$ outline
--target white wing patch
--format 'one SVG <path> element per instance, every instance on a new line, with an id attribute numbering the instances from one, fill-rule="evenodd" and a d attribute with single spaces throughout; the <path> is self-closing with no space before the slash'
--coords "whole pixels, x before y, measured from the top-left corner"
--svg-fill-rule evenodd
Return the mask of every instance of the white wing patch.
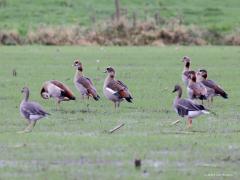
<path id="1" fill-rule="evenodd" d="M 29 118 L 31 120 L 37 120 L 43 117 L 42 115 L 30 115 Z"/>
<path id="2" fill-rule="evenodd" d="M 113 95 L 114 94 L 117 92 L 107 87 L 106 88 L 106 89 L 109 93 Z"/>

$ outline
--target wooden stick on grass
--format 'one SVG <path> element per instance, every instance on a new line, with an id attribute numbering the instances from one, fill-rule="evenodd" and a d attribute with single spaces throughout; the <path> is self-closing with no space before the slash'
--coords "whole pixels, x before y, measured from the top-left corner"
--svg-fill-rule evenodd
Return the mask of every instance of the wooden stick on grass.
<path id="1" fill-rule="evenodd" d="M 112 133 L 119 129 L 125 125 L 123 122 L 122 124 L 118 125 L 112 129 L 108 131 L 110 132 L 108 133 Z"/>
<path id="2" fill-rule="evenodd" d="M 173 122 L 172 121 L 171 125 L 174 125 L 180 122 L 180 120 L 177 120 Z"/>

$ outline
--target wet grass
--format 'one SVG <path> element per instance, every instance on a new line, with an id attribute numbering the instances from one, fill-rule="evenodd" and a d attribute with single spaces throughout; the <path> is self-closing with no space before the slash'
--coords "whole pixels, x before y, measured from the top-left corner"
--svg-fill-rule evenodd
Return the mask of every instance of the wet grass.
<path id="1" fill-rule="evenodd" d="M 239 82 L 240 73 L 239 68 L 240 51 L 238 47 L 165 47 L 161 48 L 149 47 L 59 47 L 27 46 L 23 47 L 0 47 L 0 103 L 1 107 L 0 116 L 0 179 L 142 179 L 146 178 L 155 179 L 191 179 L 195 177 L 199 179 L 239 179 L 240 150 L 239 136 L 240 130 L 240 118 L 239 109 L 240 105 Z M 187 130 L 185 120 L 175 126 L 169 125 L 179 118 L 172 109 L 172 103 L 174 96 L 171 92 L 174 85 L 181 82 L 182 65 L 180 60 L 185 54 L 192 58 L 193 69 L 204 68 L 209 69 L 209 77 L 222 85 L 229 94 L 229 100 L 216 98 L 212 109 L 217 115 L 205 115 L 193 121 L 193 130 Z M 123 102 L 120 109 L 115 111 L 112 104 L 103 97 L 102 86 L 105 76 L 103 68 L 110 65 L 116 68 L 118 78 L 122 80 L 128 85 L 134 96 L 134 104 Z M 27 85 L 31 91 L 30 99 L 40 102 L 52 115 L 38 123 L 33 132 L 29 134 L 17 134 L 16 132 L 23 129 L 26 125 L 18 110 L 22 96 L 20 92 L 21 88 Z M 82 101 L 72 82 L 74 71 L 72 65 L 74 58 L 80 58 L 85 66 L 85 74 L 92 77 L 102 99 L 98 102 L 91 100 L 88 111 L 86 102 Z M 74 92 L 78 99 L 74 102 L 65 102 L 61 104 L 61 111 L 56 111 L 55 102 L 41 99 L 39 91 L 43 81 L 51 79 L 57 79 L 66 83 Z M 134 169 L 134 158 L 142 158 L 142 169 Z M 107 132 L 119 123 L 126 123 L 121 129 L 111 134 Z M 12 69 L 16 69 L 17 77 L 12 76 Z M 98 64 L 95 60 L 101 60 Z"/>

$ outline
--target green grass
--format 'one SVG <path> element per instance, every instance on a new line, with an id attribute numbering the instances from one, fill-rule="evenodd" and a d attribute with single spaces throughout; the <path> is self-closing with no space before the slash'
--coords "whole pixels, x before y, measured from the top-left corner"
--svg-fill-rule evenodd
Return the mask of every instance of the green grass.
<path id="1" fill-rule="evenodd" d="M 91 17 L 95 16 L 97 21 L 108 19 L 114 14 L 115 9 L 114 4 L 114 0 L 90 0 L 86 1 L 82 0 L 23 0 L 0 0 L 0 23 L 1 21 L 0 29 L 17 29 L 22 34 L 26 34 L 27 30 L 42 25 L 72 25 L 91 26 L 92 24 Z M 159 12 L 161 16 L 168 19 L 179 15 L 183 17 L 184 23 L 189 25 L 193 24 L 222 32 L 233 30 L 235 27 L 239 27 L 240 17 L 240 4 L 239 0 L 227 0 L 229 1 L 221 0 L 216 1 L 203 0 L 199 1 L 193 0 L 184 0 L 180 1 L 176 0 L 130 0 L 121 0 L 121 6 L 128 9 L 128 17 L 131 18 L 133 12 L 136 12 L 138 19 L 153 19 L 155 13 Z"/>
<path id="2" fill-rule="evenodd" d="M 239 135 L 240 129 L 239 121 L 240 117 L 239 110 L 240 102 L 239 84 L 240 74 L 239 67 L 240 51 L 238 47 L 180 47 L 178 51 L 173 47 L 120 47 L 58 47 L 25 46 L 21 47 L 0 47 L 0 103 L 1 107 L 0 116 L 0 179 L 154 179 L 239 179 L 240 149 Z M 215 98 L 214 105 L 212 109 L 217 115 L 206 115 L 193 120 L 193 130 L 186 130 L 186 123 L 184 119 L 177 126 L 170 126 L 171 122 L 180 119 L 172 108 L 172 102 L 175 96 L 171 91 L 176 83 L 182 84 L 181 80 L 182 64 L 180 60 L 185 54 L 192 58 L 193 69 L 206 68 L 209 72 L 209 77 L 222 85 L 229 94 L 229 99 Z M 104 68 L 110 65 L 116 68 L 118 78 L 122 80 L 129 86 L 134 98 L 134 104 L 123 102 L 119 110 L 115 111 L 111 102 L 105 99 L 102 93 L 102 86 L 105 76 L 103 72 Z M 26 126 L 24 119 L 19 114 L 19 104 L 22 98 L 20 91 L 22 87 L 27 85 L 31 91 L 30 99 L 38 102 L 53 115 L 41 120 L 30 134 L 16 134 Z M 82 101 L 72 82 L 74 71 L 72 65 L 74 58 L 80 58 L 84 65 L 86 75 L 91 76 L 101 96 L 100 102 L 90 101 L 90 112 L 85 112 L 87 103 Z M 57 79 L 66 83 L 78 98 L 76 102 L 65 102 L 61 103 L 62 111 L 55 111 L 55 102 L 51 100 L 43 100 L 40 96 L 40 88 L 43 82 L 52 79 Z M 141 170 L 136 170 L 133 163 L 134 157 L 139 157 L 143 160 Z M 125 123 L 124 127 L 112 134 L 105 132 L 120 123 Z M 15 67 L 18 77 L 12 77 L 12 71 Z M 96 59 L 100 60 L 99 71 L 96 64 Z"/>

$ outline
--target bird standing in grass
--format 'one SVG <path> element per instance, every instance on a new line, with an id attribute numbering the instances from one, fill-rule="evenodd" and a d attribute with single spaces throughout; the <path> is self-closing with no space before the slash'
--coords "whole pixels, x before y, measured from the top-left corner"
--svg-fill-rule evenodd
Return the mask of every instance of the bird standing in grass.
<path id="1" fill-rule="evenodd" d="M 207 98 L 207 88 L 206 90 L 205 86 L 198 82 L 196 82 L 196 75 L 195 71 L 190 71 L 188 72 L 189 76 L 189 80 L 187 88 L 188 95 L 189 99 L 195 99 L 206 100 Z"/>
<path id="2" fill-rule="evenodd" d="M 182 94 L 182 90 L 181 86 L 177 85 L 175 85 L 173 92 L 178 92 L 176 97 L 173 103 L 174 110 L 178 113 L 179 116 L 183 117 L 187 117 L 188 119 L 188 128 L 191 128 L 192 126 L 192 119 L 199 116 L 203 114 L 209 114 L 209 113 L 205 108 L 203 105 L 200 105 L 193 101 L 189 99 L 181 99 Z"/>
<path id="3" fill-rule="evenodd" d="M 182 80 L 186 87 L 188 85 L 189 77 L 188 79 L 189 75 L 190 67 L 191 60 L 188 56 L 184 56 L 182 60 L 182 61 L 184 64 L 184 68 L 182 74 Z"/>
<path id="4" fill-rule="evenodd" d="M 81 93 L 82 97 L 83 100 L 85 96 L 86 97 L 89 99 L 89 97 L 93 97 L 93 99 L 97 101 L 101 98 L 100 97 L 97 92 L 96 88 L 95 88 L 91 79 L 83 75 L 83 68 L 82 64 L 79 60 L 75 60 L 73 66 L 76 68 L 76 72 L 74 78 L 74 83 L 77 90 Z"/>
<path id="5" fill-rule="evenodd" d="M 51 80 L 43 83 L 40 94 L 41 94 L 41 97 L 45 99 L 53 98 L 56 99 L 58 109 L 59 109 L 59 105 L 61 101 L 66 101 L 75 100 L 75 97 L 70 89 L 66 85 L 59 81 L 55 80 Z"/>
<path id="6" fill-rule="evenodd" d="M 34 102 L 27 101 L 29 100 L 29 96 L 30 92 L 29 93 L 29 88 L 25 87 L 24 87 L 21 92 L 24 94 L 24 97 L 20 105 L 20 112 L 23 117 L 28 120 L 28 125 L 24 130 L 19 132 L 20 133 L 24 133 L 31 132 L 35 125 L 38 120 L 45 117 L 50 114 L 45 111 L 38 103 Z"/>
<path id="7" fill-rule="evenodd" d="M 215 82 L 211 80 L 207 79 L 208 75 L 206 70 L 204 69 L 200 69 L 198 73 L 199 73 L 198 78 L 197 78 L 199 82 L 203 84 L 206 88 L 207 89 L 207 93 L 208 101 L 210 98 L 212 104 L 213 101 L 213 97 L 216 96 L 220 96 L 226 99 L 228 98 L 228 94 Z"/>
<path id="8" fill-rule="evenodd" d="M 124 99 L 129 102 L 132 103 L 132 99 L 133 99 L 131 94 L 127 87 L 123 82 L 119 80 L 115 80 L 115 70 L 111 67 L 107 67 L 105 73 L 107 73 L 107 76 L 104 82 L 103 91 L 104 95 L 110 100 L 114 102 L 114 105 L 115 109 L 120 106 L 120 102 L 124 100 Z"/>

